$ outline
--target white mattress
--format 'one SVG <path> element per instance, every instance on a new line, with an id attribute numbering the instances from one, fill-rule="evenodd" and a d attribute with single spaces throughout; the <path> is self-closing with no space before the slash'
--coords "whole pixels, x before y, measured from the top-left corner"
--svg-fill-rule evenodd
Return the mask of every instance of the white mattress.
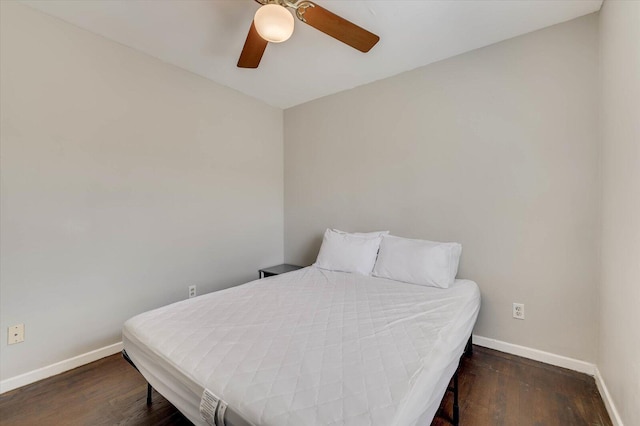
<path id="1" fill-rule="evenodd" d="M 309 266 L 298 271 L 268 278 L 180 302 L 139 315 L 124 323 L 123 334 L 125 350 L 148 381 L 195 424 L 205 425 L 199 413 L 200 400 L 204 387 L 227 403 L 226 424 L 231 425 L 426 425 L 432 420 L 454 372 L 477 317 L 480 305 L 480 293 L 476 283 L 459 279 L 448 289 L 425 287 L 378 278 L 328 271 Z"/>

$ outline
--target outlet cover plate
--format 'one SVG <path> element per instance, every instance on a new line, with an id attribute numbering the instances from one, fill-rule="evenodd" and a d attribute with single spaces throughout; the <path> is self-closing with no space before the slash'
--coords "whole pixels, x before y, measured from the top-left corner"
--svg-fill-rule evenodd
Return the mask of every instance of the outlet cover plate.
<path id="1" fill-rule="evenodd" d="M 24 324 L 17 324 L 8 328 L 8 344 L 10 345 L 18 343 L 24 342 Z"/>
<path id="2" fill-rule="evenodd" d="M 517 319 L 524 320 L 525 318 L 524 304 L 520 303 L 513 303 L 513 318 Z"/>

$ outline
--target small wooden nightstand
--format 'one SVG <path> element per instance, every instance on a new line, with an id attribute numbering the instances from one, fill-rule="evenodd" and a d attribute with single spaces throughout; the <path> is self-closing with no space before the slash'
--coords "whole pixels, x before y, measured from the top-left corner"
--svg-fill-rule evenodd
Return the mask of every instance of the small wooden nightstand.
<path id="1" fill-rule="evenodd" d="M 259 270 L 259 277 L 260 279 L 285 273 L 295 271 L 304 267 L 290 264 L 280 264 L 272 267 L 264 268 Z"/>

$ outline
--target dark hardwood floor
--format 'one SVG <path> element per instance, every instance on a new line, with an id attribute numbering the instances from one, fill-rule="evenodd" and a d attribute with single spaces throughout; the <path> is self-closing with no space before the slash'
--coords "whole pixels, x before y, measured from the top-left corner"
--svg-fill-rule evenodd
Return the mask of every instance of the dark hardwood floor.
<path id="1" fill-rule="evenodd" d="M 603 426 L 612 424 L 597 388 L 593 377 L 583 374 L 516 356 L 480 347 L 474 346 L 473 356 L 463 358 L 460 373 L 460 426 L 508 425 L 517 425 L 527 426 L 576 425 Z M 431 426 L 451 425 L 444 418 L 451 412 L 452 398 L 448 391 L 441 405 L 440 411 Z"/>
<path id="2" fill-rule="evenodd" d="M 592 377 L 556 367 L 476 346 L 473 355 L 463 359 L 460 374 L 460 426 L 506 425 L 563 425 L 612 425 Z M 154 391 L 154 403 L 149 408 L 146 404 L 146 381 L 119 355 L 115 355 L 0 396 L 0 425 L 190 425 L 189 421 L 160 395 Z M 448 393 L 432 426 L 450 425 L 445 419 L 450 412 L 452 396 Z"/>

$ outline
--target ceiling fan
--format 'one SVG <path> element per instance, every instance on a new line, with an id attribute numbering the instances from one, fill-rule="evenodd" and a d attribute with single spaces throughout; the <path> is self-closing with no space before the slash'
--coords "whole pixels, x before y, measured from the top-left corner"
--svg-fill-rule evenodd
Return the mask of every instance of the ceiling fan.
<path id="1" fill-rule="evenodd" d="M 378 36 L 366 30 L 314 3 L 306 0 L 254 0 L 262 5 L 256 13 L 248 34 L 241 54 L 237 66 L 241 68 L 257 68 L 269 42 L 277 43 L 285 41 L 292 35 L 294 27 L 294 19 L 288 9 L 292 9 L 299 20 L 336 39 L 362 52 L 367 52 L 380 40 Z"/>

